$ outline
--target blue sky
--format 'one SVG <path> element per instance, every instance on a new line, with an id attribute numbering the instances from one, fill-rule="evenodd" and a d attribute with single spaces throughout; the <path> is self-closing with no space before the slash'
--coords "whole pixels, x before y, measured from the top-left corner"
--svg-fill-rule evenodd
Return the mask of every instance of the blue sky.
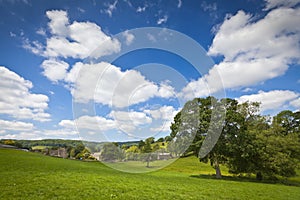
<path id="1" fill-rule="evenodd" d="M 300 110 L 300 70 L 299 66 L 300 52 L 300 0 L 275 0 L 255 1 L 251 0 L 213 1 L 192 1 L 188 0 L 150 1 L 117 0 L 113 1 L 60 1 L 0 0 L 0 72 L 0 138 L 27 139 L 57 138 L 105 141 L 139 140 L 150 136 L 161 137 L 169 134 L 169 126 L 174 116 L 188 99 L 212 95 L 234 98 L 241 102 L 248 101 L 261 101 L 261 114 L 272 115 L 284 109 Z"/>

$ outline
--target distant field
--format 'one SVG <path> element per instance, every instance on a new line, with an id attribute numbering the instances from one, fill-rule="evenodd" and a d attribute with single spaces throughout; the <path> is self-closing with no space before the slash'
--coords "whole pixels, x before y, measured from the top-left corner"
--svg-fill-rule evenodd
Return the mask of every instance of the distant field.
<path id="1" fill-rule="evenodd" d="M 232 180 L 217 180 L 203 176 L 199 176 L 199 174 L 213 174 L 214 171 L 208 165 L 198 162 L 196 158 L 192 157 L 180 159 L 176 161 L 171 165 L 159 171 L 143 174 L 135 174 L 125 173 L 111 169 L 98 162 L 85 162 L 44 156 L 36 153 L 25 152 L 18 150 L 0 149 L 0 199 L 173 199 L 266 199 L 300 199 L 300 187 L 294 186 L 288 186 L 280 184 L 270 184 Z M 299 181 L 299 177 L 295 177 L 293 181 Z"/>
<path id="2" fill-rule="evenodd" d="M 52 146 L 34 146 L 33 145 L 32 150 L 43 150 Z"/>

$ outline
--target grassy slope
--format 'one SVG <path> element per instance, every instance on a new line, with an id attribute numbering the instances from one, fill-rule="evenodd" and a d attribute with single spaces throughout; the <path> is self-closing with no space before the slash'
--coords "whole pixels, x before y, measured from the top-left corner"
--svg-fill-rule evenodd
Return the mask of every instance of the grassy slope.
<path id="1" fill-rule="evenodd" d="M 37 154 L 15 150 L 0 149 L 0 199 L 174 199 L 280 199 L 300 199 L 300 188 L 293 186 L 287 186 L 276 184 L 269 184 L 223 180 L 218 180 L 202 178 L 194 178 L 189 175 L 193 174 L 197 174 L 201 172 L 214 172 L 205 165 L 194 161 L 192 157 L 179 160 L 170 166 L 157 172 L 142 174 L 131 174 L 119 172 L 109 168 L 98 162 L 85 162 L 48 157 Z M 182 169 L 183 173 L 177 173 L 178 169 Z M 195 170 L 200 167 L 199 172 Z"/>

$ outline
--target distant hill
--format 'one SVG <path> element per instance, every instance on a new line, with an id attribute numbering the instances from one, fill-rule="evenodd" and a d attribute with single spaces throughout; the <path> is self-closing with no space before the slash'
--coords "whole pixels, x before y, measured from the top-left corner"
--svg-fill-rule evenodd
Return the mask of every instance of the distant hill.
<path id="1" fill-rule="evenodd" d="M 17 147 L 16 146 L 20 148 L 33 149 L 31 148 L 37 146 L 58 147 L 74 147 L 80 144 L 82 144 L 87 147 L 93 152 L 99 151 L 99 149 L 103 143 L 104 142 L 94 142 L 88 141 L 74 140 L 54 139 L 31 140 L 25 140 L 5 139 L 0 139 L 0 144 L 5 145 L 7 145 L 7 140 L 9 145 L 5 148 L 9 148 L 10 145 L 12 149 Z M 128 141 L 126 142 L 115 142 L 118 143 L 120 147 L 121 146 L 125 144 L 125 145 L 130 146 L 139 144 L 138 143 L 138 141 Z"/>

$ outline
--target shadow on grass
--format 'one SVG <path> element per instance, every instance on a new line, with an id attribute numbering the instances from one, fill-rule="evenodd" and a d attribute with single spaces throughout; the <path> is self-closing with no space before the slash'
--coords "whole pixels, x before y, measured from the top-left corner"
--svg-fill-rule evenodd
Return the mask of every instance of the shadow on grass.
<path id="1" fill-rule="evenodd" d="M 209 175 L 202 174 L 198 175 L 192 175 L 189 177 L 196 178 L 206 179 L 223 180 L 228 181 L 247 182 L 261 183 L 270 184 L 280 184 L 290 186 L 295 186 L 300 187 L 300 182 L 291 180 L 283 179 L 284 178 L 278 179 L 267 179 L 260 181 L 254 178 L 255 177 L 237 176 L 224 176 L 223 174 L 222 179 L 220 179 L 216 178 L 216 175 Z"/>

